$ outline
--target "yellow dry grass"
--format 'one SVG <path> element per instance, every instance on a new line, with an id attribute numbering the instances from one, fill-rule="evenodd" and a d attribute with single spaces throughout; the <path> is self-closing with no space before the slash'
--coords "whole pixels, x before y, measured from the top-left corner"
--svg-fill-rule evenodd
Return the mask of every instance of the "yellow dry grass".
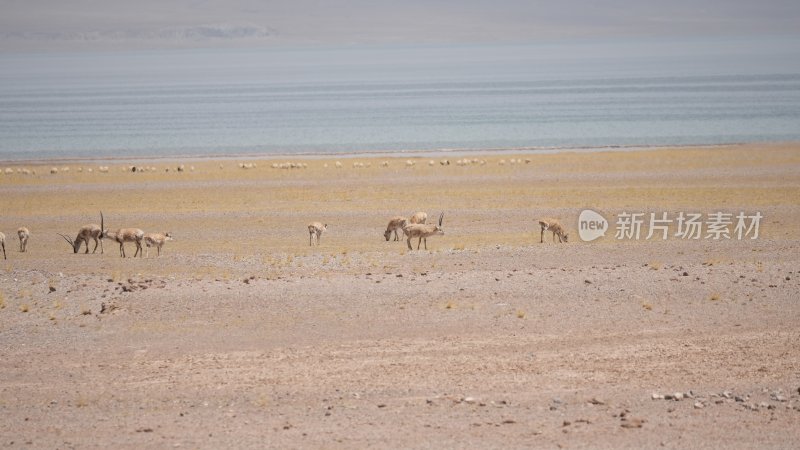
<path id="1" fill-rule="evenodd" d="M 390 216 L 424 210 L 433 218 L 445 210 L 445 235 L 428 239 L 429 251 L 475 251 L 494 245 L 521 246 L 539 244 L 539 231 L 534 221 L 541 216 L 560 217 L 570 233 L 570 245 L 578 241 L 575 230 L 578 211 L 588 207 L 610 214 L 625 212 L 691 211 L 705 213 L 720 211 L 766 211 L 761 235 L 800 238 L 797 207 L 800 201 L 800 143 L 725 147 L 519 155 L 489 154 L 473 156 L 487 161 L 486 165 L 451 166 L 427 165 L 429 158 L 341 158 L 343 168 L 335 168 L 335 158 L 304 159 L 307 169 L 273 169 L 270 165 L 294 159 L 251 159 L 172 161 L 151 161 L 141 164 L 158 168 L 156 172 L 136 173 L 121 170 L 129 164 L 108 162 L 109 173 L 98 173 L 96 165 L 82 163 L 29 165 L 38 175 L 0 175 L 0 192 L 4 200 L 0 228 L 7 233 L 7 248 L 14 250 L 14 230 L 23 223 L 32 230 L 30 254 L 15 254 L 15 260 L 32 264 L 34 259 L 70 251 L 57 232 L 73 236 L 82 224 L 99 221 L 99 210 L 104 211 L 107 228 L 135 226 L 148 231 L 172 231 L 176 239 L 164 246 L 164 260 L 181 270 L 175 255 L 222 254 L 244 266 L 270 266 L 270 270 L 290 269 L 299 263 L 292 258 L 320 254 L 320 266 L 349 267 L 345 252 L 378 252 L 381 265 L 389 256 L 408 254 L 405 243 L 385 242 L 382 233 Z M 102 271 L 115 281 L 159 268 L 159 262 L 133 263 L 117 258 L 118 246 L 106 240 Z M 307 222 L 318 220 L 330 224 L 319 247 L 308 247 Z M 214 263 L 187 268 L 198 276 L 237 276 L 215 270 Z M 500 159 L 529 158 L 530 164 L 499 165 Z M 49 174 L 49 166 L 72 166 L 68 173 Z M 238 167 L 239 162 L 256 162 L 258 167 L 246 170 Z M 175 172 L 176 165 L 195 166 L 195 171 Z M 75 171 L 78 166 L 96 168 L 92 173 Z M 370 167 L 352 168 L 354 161 L 370 163 Z M 414 168 L 404 165 L 407 159 L 416 161 Z M 389 167 L 381 167 L 380 161 L 389 161 Z M 134 254 L 130 243 L 125 250 Z"/>

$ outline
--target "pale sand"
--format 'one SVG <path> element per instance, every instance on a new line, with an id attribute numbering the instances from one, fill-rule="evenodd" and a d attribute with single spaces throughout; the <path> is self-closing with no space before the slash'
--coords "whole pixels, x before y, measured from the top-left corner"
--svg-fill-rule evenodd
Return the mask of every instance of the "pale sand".
<path id="1" fill-rule="evenodd" d="M 158 172 L 128 173 L 111 161 L 109 173 L 88 172 L 48 173 L 52 164 L 27 165 L 39 175 L 0 175 L 1 229 L 7 236 L 7 259 L 0 268 L 0 445 L 44 447 L 249 447 L 362 448 L 433 447 L 515 448 L 548 447 L 788 448 L 800 441 L 800 326 L 800 226 L 800 143 L 692 149 L 535 155 L 470 155 L 486 165 L 450 166 L 428 165 L 429 158 L 347 158 L 337 170 L 334 159 L 304 159 L 308 169 L 271 169 L 272 160 L 149 162 Z M 576 235 L 577 214 L 588 206 L 612 218 L 621 212 L 762 212 L 760 239 L 615 241 L 612 231 L 602 240 L 584 244 Z M 98 221 L 102 209 L 108 227 L 136 226 L 148 231 L 172 231 L 177 240 L 167 243 L 161 258 L 121 259 L 116 244 L 105 241 L 105 254 L 74 255 L 57 232 L 74 236 L 81 224 Z M 385 242 L 382 233 L 390 216 L 424 210 L 434 219 L 443 210 L 446 235 L 428 238 L 428 251 L 407 251 L 404 242 Z M 538 216 L 560 217 L 571 233 L 570 244 L 539 243 Z M 318 220 L 330 224 L 320 247 L 308 247 L 307 223 Z M 15 229 L 23 224 L 32 230 L 28 253 L 18 253 Z M 651 395 L 691 391 L 696 399 L 653 400 Z M 239 169 L 238 162 L 258 164 L 254 169 Z M 352 168 L 352 162 L 370 163 L 371 167 Z"/>

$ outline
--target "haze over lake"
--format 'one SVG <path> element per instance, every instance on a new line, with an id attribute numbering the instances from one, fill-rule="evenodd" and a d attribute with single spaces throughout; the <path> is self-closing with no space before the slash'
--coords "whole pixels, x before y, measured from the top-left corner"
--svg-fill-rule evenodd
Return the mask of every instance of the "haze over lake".
<path id="1" fill-rule="evenodd" d="M 320 47 L 180 49 L 66 52 L 24 52 L 0 54 L 0 159 L 187 155 L 316 153 L 473 148 L 645 146 L 800 140 L 800 48 L 796 39 L 689 38 L 685 39 L 623 39 L 562 41 L 534 44 L 367 45 Z"/>

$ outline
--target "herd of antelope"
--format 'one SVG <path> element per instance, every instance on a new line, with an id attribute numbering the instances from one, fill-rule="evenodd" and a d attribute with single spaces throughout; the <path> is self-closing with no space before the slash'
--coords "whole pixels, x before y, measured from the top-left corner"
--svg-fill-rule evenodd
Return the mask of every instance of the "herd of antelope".
<path id="1" fill-rule="evenodd" d="M 102 243 L 103 239 L 108 239 L 119 244 L 119 252 L 121 257 L 126 257 L 124 245 L 127 241 L 135 244 L 136 250 L 133 256 L 143 257 L 143 251 L 142 242 L 147 246 L 147 255 L 149 258 L 149 247 L 157 247 L 158 256 L 160 256 L 162 248 L 166 241 L 174 240 L 170 232 L 162 233 L 146 233 L 142 230 L 138 228 L 123 228 L 112 231 L 104 227 L 104 217 L 101 211 L 101 224 L 98 225 L 94 223 L 85 225 L 80 228 L 76 237 L 74 240 L 65 235 L 59 233 L 60 236 L 65 239 L 72 249 L 74 253 L 78 253 L 82 244 L 85 244 L 85 254 L 89 253 L 90 238 L 94 243 L 94 247 L 91 253 L 95 253 L 99 243 L 101 254 L 105 252 Z"/>
<path id="2" fill-rule="evenodd" d="M 90 241 L 94 241 L 93 253 L 100 247 L 102 255 L 104 253 L 103 240 L 107 239 L 119 244 L 119 255 L 126 258 L 124 243 L 134 243 L 136 248 L 133 258 L 143 256 L 143 242 L 147 248 L 147 258 L 151 247 L 156 247 L 158 257 L 165 243 L 173 240 L 172 233 L 146 233 L 138 228 L 121 228 L 113 231 L 105 227 L 102 211 L 100 215 L 101 221 L 100 225 L 93 223 L 82 226 L 74 239 L 59 233 L 75 254 L 80 251 L 81 246 L 85 245 L 85 254 L 89 253 Z M 422 244 L 427 251 L 427 238 L 438 235 L 444 235 L 443 222 L 444 212 L 439 215 L 438 224 L 427 224 L 428 215 L 424 212 L 417 212 L 410 217 L 396 216 L 391 218 L 384 233 L 387 242 L 394 236 L 394 241 L 400 241 L 399 231 L 403 233 L 409 250 L 413 250 L 412 239 L 417 239 L 417 251 Z M 557 219 L 545 218 L 538 221 L 541 229 L 540 243 L 544 242 L 544 231 L 552 231 L 554 241 L 558 238 L 559 243 L 568 243 L 568 235 Z M 309 239 L 309 246 L 319 245 L 321 236 L 329 225 L 318 222 L 313 222 L 308 225 Z M 20 252 L 26 252 L 29 238 L 31 234 L 28 228 L 22 227 L 17 230 Z M 7 259 L 5 244 L 6 236 L 0 231 L 0 246 L 3 252 L 4 259 Z"/>
<path id="3" fill-rule="evenodd" d="M 398 230 L 400 230 L 404 233 L 409 250 L 414 250 L 410 241 L 414 238 L 418 238 L 417 249 L 419 251 L 420 243 L 424 242 L 424 246 L 427 251 L 427 238 L 436 235 L 444 235 L 444 231 L 442 225 L 444 213 L 442 212 L 439 217 L 438 225 L 432 224 L 427 224 L 427 214 L 424 212 L 417 212 L 408 219 L 404 217 L 400 216 L 393 217 L 390 221 L 384 234 L 386 240 L 388 242 L 393 232 L 395 241 L 399 241 Z"/>
<path id="4" fill-rule="evenodd" d="M 158 257 L 165 242 L 173 240 L 172 233 L 145 233 L 139 228 L 123 228 L 113 231 L 104 227 L 104 218 L 101 211 L 101 222 L 100 226 L 94 223 L 85 225 L 80 228 L 74 240 L 65 235 L 58 233 L 61 237 L 67 241 L 74 253 L 78 253 L 84 243 L 86 248 L 85 253 L 89 254 L 90 239 L 94 242 L 93 254 L 100 245 L 102 255 L 104 252 L 102 240 L 107 239 L 118 243 L 121 258 L 126 256 L 124 246 L 126 242 L 135 242 L 136 250 L 134 256 L 143 257 L 143 251 L 142 242 L 146 245 L 149 258 L 149 247 L 157 247 Z M 27 251 L 28 243 L 31 233 L 27 227 L 20 227 L 17 231 L 19 242 L 19 251 L 23 253 Z M 5 245 L 6 235 L 0 231 L 0 246 L 3 252 L 4 259 L 7 259 Z"/>

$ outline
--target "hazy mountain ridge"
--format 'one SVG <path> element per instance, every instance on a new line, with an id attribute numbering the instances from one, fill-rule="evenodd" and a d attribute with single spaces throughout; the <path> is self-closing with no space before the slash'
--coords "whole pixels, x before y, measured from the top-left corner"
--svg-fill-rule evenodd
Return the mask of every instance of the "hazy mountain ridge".
<path id="1" fill-rule="evenodd" d="M 299 45 L 340 45 L 506 43 L 580 39 L 631 39 L 703 37 L 746 38 L 762 36 L 799 38 L 800 3 L 795 0 L 717 0 L 656 2 L 652 0 L 610 0 L 601 4 L 590 0 L 555 2 L 543 0 L 443 0 L 432 2 L 428 0 L 349 0 L 345 2 L 306 0 L 288 2 L 257 0 L 138 0 L 72 0 L 68 2 L 54 2 L 50 0 L 3 0 L 0 17 L 0 51 L 23 52 L 27 50 L 109 50 L 169 48 Z"/>
<path id="2" fill-rule="evenodd" d="M 258 40 L 273 37 L 278 33 L 270 27 L 248 24 L 234 24 L 222 23 L 220 24 L 203 24 L 191 26 L 172 26 L 155 29 L 99 30 L 83 31 L 39 31 L 17 32 L 0 32 L 0 41 L 11 41 L 17 43 L 29 43 L 78 42 L 117 43 L 143 41 L 174 42 L 172 43 L 207 41 Z"/>

